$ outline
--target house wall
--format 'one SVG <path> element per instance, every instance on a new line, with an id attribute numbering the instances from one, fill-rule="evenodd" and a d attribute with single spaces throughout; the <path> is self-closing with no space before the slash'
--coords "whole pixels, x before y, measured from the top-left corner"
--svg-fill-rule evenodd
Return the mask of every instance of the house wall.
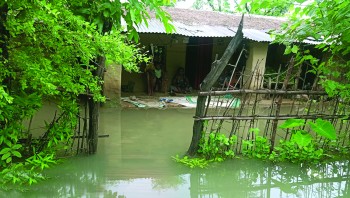
<path id="1" fill-rule="evenodd" d="M 171 36 L 163 34 L 140 34 L 140 45 L 145 47 L 145 49 L 149 49 L 150 43 L 159 46 L 164 46 L 166 50 L 166 65 L 165 63 L 166 72 L 165 79 L 167 79 L 167 87 L 170 87 L 171 79 L 175 74 L 178 67 L 185 67 L 186 55 L 186 43 L 184 43 L 185 37 L 176 35 Z M 134 88 L 134 92 L 142 92 L 147 93 L 147 84 L 146 77 L 144 73 L 144 64 L 140 68 L 141 73 L 130 73 L 123 70 L 122 73 L 122 79 L 121 81 L 124 86 L 130 81 L 135 82 Z"/>
<path id="2" fill-rule="evenodd" d="M 167 79 L 167 87 L 169 88 L 173 77 L 179 67 L 185 67 L 186 63 L 186 51 L 187 43 L 185 41 L 187 37 L 176 35 L 154 34 L 140 34 L 140 46 L 144 46 L 148 51 L 150 44 L 152 44 L 165 47 L 166 55 L 165 65 L 166 71 L 165 79 Z M 245 67 L 245 75 L 249 75 L 254 68 L 258 60 L 261 61 L 258 69 L 261 75 L 265 72 L 266 59 L 268 48 L 268 43 L 244 40 L 245 48 L 249 51 L 247 60 L 245 55 L 243 55 L 238 63 L 237 74 Z M 122 77 L 120 81 L 122 85 L 127 85 L 130 81 L 134 83 L 134 87 L 133 92 L 147 94 L 147 84 L 146 77 L 144 73 L 144 69 L 145 65 L 140 65 L 140 73 L 129 73 L 122 69 L 121 75 Z M 217 54 L 219 60 L 222 56 L 232 38 L 213 38 L 212 60 L 214 61 Z M 237 50 L 229 62 L 229 63 L 233 65 L 237 63 L 237 60 L 241 50 Z M 118 97 L 118 93 L 113 93 L 113 89 L 121 90 L 117 87 L 111 87 L 110 92 Z M 232 67 L 227 67 L 227 70 L 232 70 Z M 254 86 L 261 86 L 254 83 L 252 83 Z M 247 81 L 247 78 L 243 79 Z"/>
<path id="3" fill-rule="evenodd" d="M 260 42 L 250 41 L 248 44 L 248 58 L 246 63 L 246 67 L 243 80 L 246 88 L 252 89 L 253 88 L 260 88 L 262 85 L 262 80 L 261 78 L 264 74 L 265 70 L 266 60 L 268 48 L 268 43 L 264 42 Z M 251 79 L 250 77 L 255 70 L 255 73 Z"/>

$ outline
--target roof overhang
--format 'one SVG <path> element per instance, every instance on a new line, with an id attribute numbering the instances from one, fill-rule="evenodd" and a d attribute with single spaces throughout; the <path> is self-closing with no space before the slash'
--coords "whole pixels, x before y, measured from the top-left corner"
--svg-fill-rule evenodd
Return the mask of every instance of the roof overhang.
<path id="1" fill-rule="evenodd" d="M 172 34 L 180 35 L 190 37 L 232 37 L 236 34 L 237 28 L 231 27 L 220 26 L 202 25 L 189 25 L 179 22 L 173 22 L 175 30 Z M 165 30 L 164 26 L 160 21 L 155 19 L 148 20 L 148 26 L 144 24 L 139 25 L 136 29 L 138 33 L 151 33 L 168 34 Z M 244 38 L 255 41 L 260 42 L 272 42 L 273 40 L 269 34 L 262 30 L 249 29 L 243 28 L 243 34 Z"/>

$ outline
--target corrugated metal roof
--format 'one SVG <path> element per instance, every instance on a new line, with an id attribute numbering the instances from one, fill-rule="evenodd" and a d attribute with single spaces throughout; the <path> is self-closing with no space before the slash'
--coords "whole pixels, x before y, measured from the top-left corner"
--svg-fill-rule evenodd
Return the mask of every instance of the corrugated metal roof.
<path id="1" fill-rule="evenodd" d="M 243 34 L 245 38 L 255 41 L 260 42 L 272 42 L 273 40 L 270 35 L 265 32 L 261 30 L 249 29 L 243 29 Z"/>
<path id="2" fill-rule="evenodd" d="M 176 31 L 172 34 L 176 34 L 191 37 L 232 37 L 235 35 L 237 28 L 228 27 L 222 26 L 200 25 L 187 25 L 183 23 L 179 22 L 173 22 Z M 162 33 L 167 34 L 163 25 L 160 21 L 155 19 L 148 20 L 148 26 L 142 24 L 137 27 L 137 31 L 140 33 Z M 265 33 L 263 30 L 247 29 L 244 28 L 243 31 L 244 38 L 260 42 L 271 42 L 272 40 L 269 34 Z"/>
<path id="3" fill-rule="evenodd" d="M 233 37 L 235 34 L 238 26 L 241 19 L 242 15 L 238 14 L 230 14 L 210 11 L 194 10 L 165 7 L 163 9 L 171 15 L 173 22 L 173 24 L 176 30 L 173 34 L 181 35 L 189 37 Z M 244 26 L 243 30 L 244 38 L 259 42 L 272 42 L 273 40 L 267 32 L 270 30 L 275 30 L 279 29 L 281 24 L 287 21 L 285 18 L 254 15 L 244 15 Z M 136 28 L 139 33 L 156 33 L 167 34 L 163 25 L 155 16 L 151 11 L 151 19 L 148 20 L 148 26 L 141 24 Z M 316 45 L 322 42 L 309 38 L 301 42 L 308 44 Z"/>
<path id="4" fill-rule="evenodd" d="M 171 7 L 162 7 L 171 17 L 173 22 L 180 22 L 189 25 L 204 25 L 215 26 L 234 27 L 238 27 L 243 14 L 231 14 L 219 12 L 211 11 L 198 10 L 188 9 L 183 9 Z M 279 29 L 282 23 L 286 22 L 287 20 L 286 18 L 266 16 L 247 14 L 244 17 L 244 28 L 251 29 L 260 30 L 275 29 Z M 156 19 L 154 12 L 150 12 L 151 19 Z"/>

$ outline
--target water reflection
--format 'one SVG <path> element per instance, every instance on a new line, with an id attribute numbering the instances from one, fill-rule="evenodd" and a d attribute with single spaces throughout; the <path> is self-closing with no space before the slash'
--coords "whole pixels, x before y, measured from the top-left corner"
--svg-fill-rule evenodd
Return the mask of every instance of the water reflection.
<path id="1" fill-rule="evenodd" d="M 347 197 L 349 194 L 349 184 L 348 180 L 349 170 L 348 165 L 349 161 L 335 162 L 317 166 L 318 167 L 305 167 L 287 164 L 277 165 L 267 165 L 266 163 L 252 160 L 242 161 L 228 162 L 224 165 L 215 169 L 206 170 L 204 173 L 192 172 L 190 185 L 193 192 L 191 190 L 191 197 L 303 197 L 307 198 L 320 197 Z"/>
<path id="2" fill-rule="evenodd" d="M 347 160 L 309 167 L 300 165 L 280 164 L 276 165 L 256 160 L 233 160 L 205 169 L 190 169 L 172 161 L 170 156 L 177 154 L 185 153 L 190 142 L 193 119 L 193 110 L 178 109 L 166 110 L 131 110 L 103 109 L 101 116 L 101 134 L 110 134 L 109 138 L 100 139 L 98 154 L 91 156 L 82 156 L 69 159 L 63 164 L 50 169 L 45 173 L 51 178 L 44 182 L 30 187 L 29 192 L 7 192 L 6 197 L 125 197 L 129 198 L 138 197 L 188 197 L 192 198 L 203 197 L 220 197 L 224 198 L 241 197 L 304 197 L 308 198 L 321 197 L 350 197 L 349 182 L 349 164 Z"/>

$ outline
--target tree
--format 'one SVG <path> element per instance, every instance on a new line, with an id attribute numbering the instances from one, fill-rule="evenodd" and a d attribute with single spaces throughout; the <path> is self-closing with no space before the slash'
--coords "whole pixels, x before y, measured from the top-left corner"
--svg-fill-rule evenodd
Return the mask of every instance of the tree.
<path id="1" fill-rule="evenodd" d="M 288 6 L 289 14 L 288 21 L 278 30 L 273 32 L 276 38 L 274 43 L 284 43 L 287 47 L 285 53 L 295 55 L 297 59 L 296 66 L 300 65 L 306 61 L 312 65 L 312 69 L 309 72 L 319 75 L 319 82 L 325 89 L 329 96 L 340 96 L 343 101 L 349 101 L 350 97 L 350 33 L 350 23 L 348 11 L 350 8 L 350 2 L 339 0 L 295 0 Z M 269 4 L 270 0 L 253 1 L 250 5 L 252 10 L 268 10 L 274 8 L 275 4 Z M 310 51 L 305 44 L 302 44 L 305 39 L 314 40 L 315 44 L 311 46 L 320 50 L 324 55 L 322 59 L 318 59 L 310 54 Z M 316 86 L 317 81 L 313 84 Z"/>
<path id="2" fill-rule="evenodd" d="M 257 0 L 253 1 L 249 0 L 241 0 L 237 5 L 236 10 L 239 12 L 243 12 L 243 13 L 247 12 L 251 14 L 263 15 L 268 16 L 282 16 L 286 14 L 295 1 L 296 0 Z"/>
<path id="3" fill-rule="evenodd" d="M 206 1 L 200 0 L 195 0 L 192 6 L 193 8 L 198 10 L 205 9 L 207 6 L 210 10 L 215 11 L 228 13 L 232 13 L 236 12 L 241 13 L 247 13 L 260 15 L 273 16 L 282 16 L 286 14 L 295 1 L 296 0 L 260 0 L 256 1 L 246 0 L 204 0 Z"/>
<path id="4" fill-rule="evenodd" d="M 231 13 L 233 12 L 233 8 L 232 10 L 231 5 L 234 3 L 229 1 L 231 0 L 205 0 L 207 1 L 200 0 L 196 0 L 193 5 L 192 7 L 199 10 L 203 9 L 203 7 L 208 6 L 209 6 L 212 11 L 217 11 L 222 12 Z"/>
<path id="5" fill-rule="evenodd" d="M 289 22 L 283 26 L 281 30 L 276 32 L 276 41 L 287 45 L 286 53 L 292 53 L 297 55 L 299 65 L 306 60 L 312 64 L 312 69 L 308 72 L 312 72 L 320 76 L 320 82 L 330 96 L 339 96 L 345 101 L 349 101 L 350 97 L 350 86 L 349 82 L 350 78 L 350 31 L 349 27 L 350 23 L 348 12 L 350 5 L 350 1 L 332 0 L 312 1 L 298 0 L 299 5 L 294 5 L 292 8 L 293 11 L 289 19 Z M 318 42 L 314 47 L 320 50 L 325 55 L 323 59 L 318 59 L 312 56 L 309 50 L 304 48 L 300 43 L 306 39 L 313 39 Z"/>
<path id="6" fill-rule="evenodd" d="M 82 93 L 88 93 L 94 101 L 103 101 L 105 97 L 101 96 L 101 77 L 99 73 L 104 66 L 104 62 L 115 62 L 123 65 L 127 71 L 138 71 L 137 63 L 148 59 L 135 44 L 125 37 L 138 39 L 134 26 L 142 22 L 146 22 L 149 17 L 147 9 L 154 10 L 157 17 L 162 20 L 168 30 L 172 29 L 169 16 L 159 6 L 168 1 L 149 0 L 135 1 L 130 0 L 125 2 L 104 0 L 95 1 L 89 0 L 70 1 L 62 0 L 17 1 L 5 0 L 0 3 L 0 108 L 0 171 L 0 183 L 34 183 L 41 178 L 40 171 L 55 162 L 56 153 L 57 149 L 66 149 L 66 145 L 70 141 L 77 118 L 78 107 L 77 96 Z M 59 111 L 52 122 L 47 124 L 47 130 L 40 140 L 28 147 L 22 144 L 20 140 L 28 136 L 27 129 L 23 124 L 23 120 L 28 119 L 36 113 L 42 106 L 45 100 L 54 101 L 59 106 Z M 125 20 L 129 35 L 122 34 L 122 20 Z"/>

